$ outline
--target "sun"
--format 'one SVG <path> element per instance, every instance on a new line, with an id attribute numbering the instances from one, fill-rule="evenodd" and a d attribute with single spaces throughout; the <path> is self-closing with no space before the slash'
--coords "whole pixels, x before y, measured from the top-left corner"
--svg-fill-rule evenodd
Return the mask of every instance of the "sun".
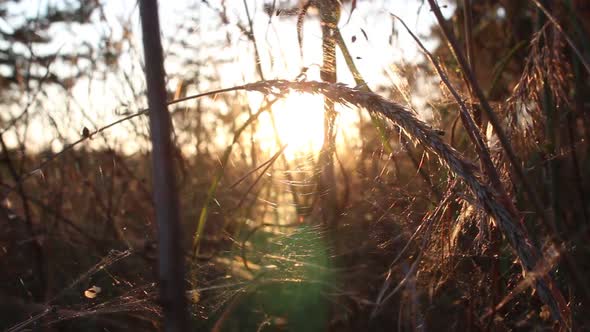
<path id="1" fill-rule="evenodd" d="M 281 144 L 287 144 L 284 154 L 290 160 L 302 155 L 315 154 L 322 148 L 324 138 L 323 117 L 323 96 L 295 93 L 291 93 L 273 104 L 273 114 L 278 135 Z M 262 150 L 272 154 L 280 149 L 275 135 L 275 131 L 270 114 L 265 113 L 260 116 L 258 128 L 256 135 L 256 140 Z"/>

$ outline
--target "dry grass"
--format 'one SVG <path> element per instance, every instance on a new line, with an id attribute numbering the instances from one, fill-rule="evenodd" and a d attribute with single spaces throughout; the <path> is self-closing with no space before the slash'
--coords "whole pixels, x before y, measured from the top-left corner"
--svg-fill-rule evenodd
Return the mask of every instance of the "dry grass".
<path id="1" fill-rule="evenodd" d="M 406 87 L 379 86 L 373 94 L 355 64 L 357 36 L 350 37 L 347 30 L 325 25 L 324 41 L 340 49 L 357 86 L 304 80 L 306 67 L 296 81 L 264 79 L 274 75 L 260 58 L 264 41 L 256 38 L 251 9 L 244 0 L 247 23 L 236 19 L 237 30 L 252 46 L 252 67 L 261 81 L 187 96 L 186 88 L 178 88 L 169 106 L 197 99 L 197 107 L 171 107 L 179 148 L 198 141 L 195 154 L 188 157 L 179 150 L 173 158 L 179 174 L 183 244 L 199 254 L 186 250 L 191 313 L 197 326 L 217 330 L 274 327 L 304 328 L 310 316 L 300 308 L 327 315 L 313 326 L 337 330 L 380 329 L 417 330 L 446 324 L 451 329 L 505 330 L 549 325 L 566 330 L 588 325 L 586 301 L 590 300 L 586 278 L 588 213 L 586 176 L 589 132 L 587 47 L 564 19 L 567 13 L 560 5 L 546 9 L 537 1 L 516 13 L 548 15 L 546 22 L 528 18 L 526 34 L 520 39 L 506 31 L 518 22 L 510 4 L 490 2 L 455 11 L 453 20 L 445 20 L 434 0 L 429 2 L 442 28 L 431 33 L 443 41 L 432 53 L 410 32 L 431 64 L 410 65 Z M 136 127 L 151 110 L 143 109 L 75 137 L 58 153 L 22 154 L 3 145 L 6 177 L 0 183 L 4 197 L 0 218 L 6 225 L 0 244 L 6 253 L 3 295 L 27 313 L 13 316 L 8 312 L 14 332 L 36 325 L 68 328 L 95 324 L 120 329 L 121 322 L 143 321 L 145 331 L 157 328 L 161 308 L 156 297 L 157 280 L 152 272 L 157 250 L 147 150 L 125 157 L 108 144 L 108 129 L 127 121 Z M 349 134 L 363 142 L 345 145 L 345 154 L 326 145 L 323 154 L 334 159 L 334 174 L 320 186 L 327 159 L 312 153 L 295 160 L 287 160 L 275 125 L 277 151 L 264 151 L 256 143 L 257 116 L 274 111 L 272 103 L 294 92 L 323 95 L 327 105 L 339 104 L 370 113 Z M 449 140 L 410 110 L 412 88 L 418 88 L 417 72 L 436 83 L 440 77 L 450 100 L 427 99 L 434 114 L 433 126 L 452 132 Z M 286 16 L 268 7 L 269 19 L 290 19 L 302 53 L 303 20 L 314 20 L 318 13 L 311 0 Z M 178 77 L 184 87 L 195 81 L 215 83 L 221 78 L 185 69 Z M 262 93 L 265 102 L 257 111 L 237 100 L 244 91 Z M 231 9 L 205 2 L 224 27 L 234 24 Z M 96 282 L 113 283 L 91 303 L 79 293 Z M 104 140 L 108 154 L 78 147 L 97 137 Z M 320 227 L 324 207 L 336 206 L 333 227 Z M 220 126 L 229 131 L 227 146 L 218 147 L 213 142 Z M 18 131 L 28 119 L 18 116 L 2 132 Z M 105 263 L 114 247 L 129 254 L 120 260 Z M 39 289 L 22 289 L 21 285 L 35 285 L 36 274 L 49 278 Z M 31 263 L 36 253 L 22 250 L 24 244 L 36 245 L 42 261 Z M 490 129 L 480 115 L 486 112 L 496 119 Z M 321 204 L 327 193 L 334 193 L 336 204 Z M 195 84 L 196 92 L 216 84 Z M 495 14 L 500 6 L 506 9 L 505 18 Z M 218 111 L 215 103 L 221 104 L 229 112 Z M 195 29 L 192 20 L 181 28 Z M 336 136 L 327 125 L 329 141 Z M 463 18 L 472 10 L 474 21 Z M 325 57 L 334 65 L 334 56 Z"/>
<path id="2" fill-rule="evenodd" d="M 448 167 L 450 171 L 462 180 L 468 187 L 479 203 L 494 219 L 511 246 L 519 260 L 524 274 L 533 272 L 546 265 L 538 249 L 535 248 L 521 223 L 505 206 L 489 187 L 482 182 L 475 166 L 470 162 L 466 160 L 454 149 L 442 141 L 440 135 L 428 125 L 416 118 L 415 114 L 403 106 L 394 102 L 389 101 L 376 94 L 347 87 L 341 84 L 330 84 L 319 82 L 293 82 L 279 80 L 248 84 L 242 87 L 250 91 L 258 91 L 264 94 L 284 94 L 291 90 L 302 92 L 321 94 L 337 103 L 364 108 L 370 112 L 376 113 L 387 118 L 400 127 L 414 140 L 438 156 L 440 161 Z M 550 276 L 535 276 L 535 285 L 540 297 L 550 308 L 555 318 L 560 318 L 564 324 L 568 325 L 570 314 L 564 299 Z"/>

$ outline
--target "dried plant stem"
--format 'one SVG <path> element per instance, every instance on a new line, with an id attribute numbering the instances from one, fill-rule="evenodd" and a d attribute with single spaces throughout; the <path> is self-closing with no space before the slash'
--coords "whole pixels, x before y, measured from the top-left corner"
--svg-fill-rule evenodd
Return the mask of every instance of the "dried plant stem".
<path id="1" fill-rule="evenodd" d="M 453 33 L 446 25 L 440 9 L 434 0 L 429 0 L 430 6 L 436 17 L 443 33 L 449 44 L 450 48 L 458 62 L 462 70 L 488 118 L 507 156 L 519 179 L 523 184 L 525 191 L 534 204 L 537 213 L 542 219 L 546 220 L 546 218 L 541 200 L 534 190 L 530 182 L 526 177 L 518 159 L 511 146 L 510 142 L 503 129 L 500 121 L 488 102 L 463 54 Z M 494 181 L 494 179 L 489 180 Z"/>
<path id="2" fill-rule="evenodd" d="M 449 185 L 443 197 L 439 202 L 434 210 L 426 215 L 414 233 L 403 248 L 397 255 L 395 259 L 390 264 L 390 273 L 392 268 L 406 252 L 409 246 L 422 230 L 424 234 L 420 246 L 420 250 L 410 268 L 406 273 L 405 277 L 401 280 L 395 288 L 386 295 L 384 294 L 389 290 L 391 282 L 391 278 L 387 278 L 382 287 L 376 301 L 376 305 L 371 314 L 371 318 L 375 318 L 385 303 L 395 294 L 396 294 L 415 272 L 420 263 L 423 254 L 430 240 L 432 233 L 431 229 L 434 224 L 438 223 L 442 215 L 454 197 L 456 192 L 454 190 L 458 182 L 457 180 L 453 180 Z"/>
<path id="3" fill-rule="evenodd" d="M 193 258 L 195 258 L 199 255 L 200 242 L 209 213 L 209 207 L 215 196 L 220 182 L 225 172 L 225 169 L 229 161 L 230 156 L 234 146 L 238 141 L 243 131 L 249 126 L 256 121 L 261 114 L 266 111 L 271 110 L 272 106 L 276 101 L 277 99 L 270 101 L 247 119 L 239 128 L 234 131 L 234 136 L 232 141 L 226 148 L 220 161 L 220 165 L 208 190 L 206 198 L 200 213 L 196 231 L 193 239 L 192 250 Z"/>
<path id="4" fill-rule="evenodd" d="M 476 68 L 474 65 L 475 58 L 474 55 L 473 40 L 472 31 L 473 29 L 471 0 L 464 0 L 463 3 L 464 36 L 465 50 L 467 61 L 475 76 L 476 74 Z M 474 120 L 479 128 L 485 132 L 485 127 L 487 126 L 487 122 L 481 117 L 481 112 L 477 106 L 473 104 L 474 96 L 473 91 L 471 87 L 467 81 L 466 83 L 468 88 L 470 99 L 469 103 L 473 106 L 473 114 Z M 463 74 L 463 78 L 466 82 L 467 80 Z"/>
<path id="5" fill-rule="evenodd" d="M 336 226 L 338 208 L 334 162 L 336 131 L 335 125 L 337 113 L 334 108 L 334 102 L 328 98 L 324 98 L 324 141 L 318 157 L 318 162 L 320 170 L 318 177 L 318 188 L 317 195 L 319 195 L 323 223 L 331 227 Z M 318 4 L 322 34 L 322 48 L 323 62 L 321 70 L 321 80 L 328 83 L 335 83 L 337 79 L 336 72 L 336 44 L 334 35 L 340 16 L 340 3 L 335 0 L 320 0 Z"/>
<path id="6" fill-rule="evenodd" d="M 482 127 L 475 123 L 468 110 L 467 106 L 457 91 L 452 85 L 444 70 L 443 70 L 438 62 L 430 52 L 425 47 L 413 32 L 409 28 L 402 19 L 392 14 L 393 17 L 397 18 L 412 37 L 434 66 L 437 73 L 456 101 L 459 105 L 460 117 L 469 137 L 474 144 L 477 154 L 480 159 L 483 171 L 486 175 L 497 195 L 502 196 L 502 201 L 506 202 L 506 206 L 516 219 L 519 215 L 518 211 L 510 199 L 500 180 L 500 177 L 492 161 L 488 147 L 484 140 L 480 128 Z"/>
<path id="7" fill-rule="evenodd" d="M 242 196 L 234 208 L 236 209 L 240 208 L 246 199 L 248 195 L 252 190 L 259 182 L 273 164 L 277 160 L 280 155 L 282 155 L 287 145 L 285 145 L 280 148 L 278 152 L 273 155 L 270 159 L 258 167 L 256 169 L 263 168 L 261 172 L 247 189 Z"/>
<path id="8" fill-rule="evenodd" d="M 130 114 L 91 132 L 86 136 L 82 136 L 77 140 L 67 145 L 60 151 L 52 155 L 36 167 L 22 175 L 18 181 L 22 182 L 31 177 L 31 176 L 40 172 L 49 164 L 67 152 L 75 148 L 75 147 L 96 135 L 106 131 L 112 127 L 140 116 L 149 114 L 149 108 L 147 108 L 134 113 Z M 196 99 L 207 96 L 211 96 L 226 92 L 240 90 L 235 87 L 231 87 L 233 88 L 221 89 L 193 95 L 170 101 L 165 104 L 169 106 L 190 100 Z"/>
<path id="9" fill-rule="evenodd" d="M 459 46 L 458 42 L 450 28 L 446 24 L 439 7 L 435 0 L 428 0 L 430 6 L 448 43 L 451 50 L 457 60 L 462 71 L 474 92 L 489 120 L 511 164 L 527 195 L 532 202 L 538 215 L 546 226 L 551 230 L 553 229 L 550 217 L 546 215 L 541 199 L 533 189 L 522 168 L 520 162 L 515 154 L 498 118 L 488 102 Z M 570 313 L 563 297 L 551 279 L 546 286 L 548 291 L 554 294 L 539 291 L 539 294 L 546 304 L 548 304 L 555 319 L 559 317 L 562 323 L 569 325 L 569 321 Z M 549 304 L 550 300 L 554 301 L 557 299 L 558 306 Z M 567 262 L 568 260 L 567 255 L 565 255 Z"/>
<path id="10" fill-rule="evenodd" d="M 503 198 L 498 196 L 486 185 L 480 180 L 474 165 L 462 158 L 458 152 L 446 144 L 432 128 L 416 118 L 414 114 L 401 105 L 388 101 L 376 94 L 347 87 L 341 84 L 329 84 L 318 82 L 293 82 L 278 80 L 248 84 L 243 87 L 247 90 L 259 91 L 265 94 L 284 94 L 291 90 L 310 93 L 319 93 L 339 103 L 365 108 L 370 112 L 384 116 L 399 126 L 413 139 L 438 156 L 446 166 L 468 186 L 481 205 L 495 220 L 500 230 L 507 239 L 519 259 L 523 272 L 534 271 L 545 264 L 539 251 L 531 242 L 526 230 L 513 213 L 507 207 L 509 202 L 504 202 Z M 555 318 L 560 320 L 569 327 L 569 310 L 564 299 L 552 278 L 548 274 L 535 277 L 535 287 L 542 301 L 548 305 Z"/>
<path id="11" fill-rule="evenodd" d="M 342 53 L 349 70 L 352 74 L 356 84 L 362 91 L 372 92 L 368 86 L 357 68 L 338 27 L 335 29 L 335 36 L 337 44 Z M 409 159 L 410 159 L 425 183 L 427 184 L 438 201 L 441 196 L 441 194 L 434 184 L 431 179 L 423 168 L 418 166 L 419 164 L 416 159 L 417 159 L 412 150 L 408 148 L 404 142 L 402 142 L 405 151 Z M 386 134 L 385 128 L 385 124 L 381 118 L 377 117 L 373 114 L 369 114 L 373 124 L 379 135 L 382 144 L 386 152 L 391 155 L 393 154 L 393 149 Z M 402 135 L 399 137 L 404 141 L 404 136 Z M 409 103 L 409 100 L 405 101 Z"/>
<path id="12" fill-rule="evenodd" d="M 252 18 L 246 0 L 243 1 L 249 28 L 249 31 L 242 30 L 246 35 L 249 41 L 253 44 L 254 50 L 254 58 L 256 70 L 258 75 L 261 80 L 265 80 L 265 78 L 261 63 L 261 59 L 257 41 L 254 32 L 254 27 Z M 293 178 L 290 172 L 287 172 L 286 175 L 290 192 L 297 212 L 301 210 L 297 188 L 292 184 L 294 183 Z M 273 112 L 269 112 L 269 114 L 277 146 L 283 146 L 278 130 L 275 117 Z M 283 163 L 288 170 L 290 168 L 288 159 L 281 152 L 280 156 Z M 252 133 L 255 133 L 255 127 L 252 128 Z M 254 149 L 254 142 L 252 139 L 251 142 Z M 249 107 L 250 116 L 252 116 L 251 111 Z M 255 164 L 254 159 L 252 164 Z"/>
<path id="13" fill-rule="evenodd" d="M 257 91 L 267 95 L 283 95 L 291 91 L 306 93 L 321 94 L 334 101 L 343 104 L 352 105 L 363 108 L 374 114 L 383 116 L 390 120 L 407 133 L 409 137 L 437 155 L 446 166 L 468 186 L 483 208 L 495 219 L 498 226 L 517 256 L 524 272 L 539 270 L 539 266 L 544 266 L 543 261 L 538 249 L 533 246 L 523 226 L 506 207 L 507 204 L 480 180 L 475 166 L 462 158 L 458 152 L 442 141 L 438 133 L 429 126 L 415 117 L 413 113 L 401 105 L 387 100 L 371 92 L 363 91 L 340 84 L 333 84 L 318 82 L 293 82 L 282 80 L 271 80 L 242 85 L 224 89 L 216 90 L 170 102 L 168 104 L 220 93 L 240 90 Z M 536 275 L 534 284 L 542 300 L 568 324 L 569 311 L 561 294 L 554 282 L 548 275 Z M 149 112 L 144 110 L 100 128 L 97 132 L 104 130 L 124 121 Z"/>
<path id="14" fill-rule="evenodd" d="M 571 39 L 563 29 L 559 23 L 553 15 L 537 0 L 531 0 L 547 17 L 555 27 L 563 36 L 566 41 L 572 49 L 588 73 L 590 74 L 590 64 L 586 60 L 580 50 L 579 50 Z"/>
<path id="15" fill-rule="evenodd" d="M 150 109 L 149 118 L 152 149 L 153 198 L 155 203 L 156 219 L 158 223 L 158 233 L 159 269 L 158 280 L 160 300 L 164 318 L 164 330 L 170 332 L 188 330 L 187 305 L 185 295 L 185 274 L 179 215 L 179 202 L 173 162 L 172 123 L 167 107 L 166 99 L 165 76 L 163 61 L 163 52 L 161 43 L 157 0 L 143 0 L 139 2 L 144 52 L 148 104 Z"/>
<path id="16" fill-rule="evenodd" d="M 538 77 L 542 84 L 539 100 L 541 110 L 544 116 L 544 122 L 545 126 L 544 130 L 545 138 L 542 156 L 545 160 L 547 171 L 545 182 L 544 184 L 551 218 L 551 225 L 557 234 L 556 222 L 560 215 L 557 202 L 557 188 L 556 177 L 557 175 L 556 160 L 550 156 L 555 155 L 557 146 L 556 143 L 555 121 L 556 119 L 554 102 L 549 84 L 549 74 L 543 73 Z M 541 10 L 537 8 L 537 15 L 535 25 L 535 30 L 541 31 L 546 24 L 546 19 Z M 541 39 L 539 43 L 543 43 L 543 47 L 552 47 L 549 40 L 545 40 Z"/>

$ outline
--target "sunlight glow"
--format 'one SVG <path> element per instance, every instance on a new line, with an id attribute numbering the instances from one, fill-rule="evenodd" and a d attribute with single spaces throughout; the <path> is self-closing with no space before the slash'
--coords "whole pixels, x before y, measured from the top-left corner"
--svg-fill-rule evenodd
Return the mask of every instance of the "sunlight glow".
<path id="1" fill-rule="evenodd" d="M 273 108 L 273 112 L 275 119 L 276 127 L 281 144 L 286 144 L 288 145 L 284 153 L 288 159 L 292 159 L 299 155 L 309 154 L 310 153 L 315 154 L 320 150 L 323 143 L 323 137 L 324 133 L 323 124 L 323 98 L 320 96 L 295 93 L 291 93 L 289 96 L 277 102 Z M 274 153 L 279 149 L 270 115 L 266 113 L 261 115 L 258 130 L 256 135 L 256 139 L 262 150 L 270 153 Z"/>

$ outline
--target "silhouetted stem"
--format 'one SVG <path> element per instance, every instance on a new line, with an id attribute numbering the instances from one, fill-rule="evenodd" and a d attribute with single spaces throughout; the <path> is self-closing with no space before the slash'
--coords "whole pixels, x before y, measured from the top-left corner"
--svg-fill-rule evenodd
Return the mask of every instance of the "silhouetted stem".
<path id="1" fill-rule="evenodd" d="M 167 107 L 162 45 L 161 44 L 157 0 L 140 0 L 140 11 L 144 52 L 146 77 L 150 124 L 150 135 L 152 143 L 152 151 L 153 195 L 158 226 L 159 252 L 159 277 L 160 299 L 164 317 L 164 330 L 171 332 L 177 332 L 188 331 L 188 320 L 186 307 L 183 253 L 181 245 L 178 194 L 175 180 L 173 160 L 172 123 Z"/>

